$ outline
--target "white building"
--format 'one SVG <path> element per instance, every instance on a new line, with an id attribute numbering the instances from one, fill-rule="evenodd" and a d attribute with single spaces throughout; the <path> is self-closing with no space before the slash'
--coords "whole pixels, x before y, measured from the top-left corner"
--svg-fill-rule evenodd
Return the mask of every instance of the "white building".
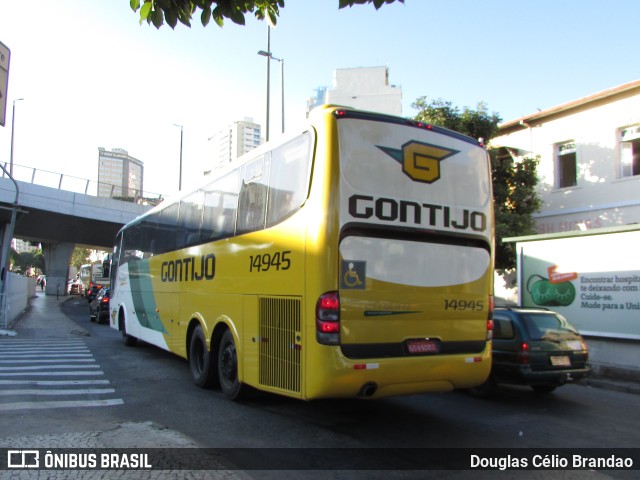
<path id="1" fill-rule="evenodd" d="M 538 233 L 551 233 L 640 223 L 640 126 L 640 79 L 598 93 L 501 124 L 498 136 L 491 141 L 492 148 L 502 147 L 514 157 L 540 156 L 538 192 L 543 202 L 541 212 L 535 215 Z"/>
<path id="2" fill-rule="evenodd" d="M 117 197 L 130 198 L 134 198 L 142 196 L 143 192 L 143 173 L 144 171 L 143 162 L 130 156 L 126 150 L 120 148 L 116 148 L 110 151 L 100 147 L 99 152 L 98 181 L 98 187 L 97 196 L 109 198 Z"/>
<path id="3" fill-rule="evenodd" d="M 261 126 L 253 122 L 253 118 L 245 117 L 244 121 L 236 121 L 216 133 L 211 139 L 214 143 L 214 168 L 219 168 L 224 166 L 246 153 L 255 148 L 261 144 Z"/>
<path id="4" fill-rule="evenodd" d="M 402 112 L 402 92 L 401 87 L 389 84 L 389 67 L 360 67 L 352 68 L 338 69 L 334 71 L 333 88 L 319 87 L 316 91 L 316 96 L 308 100 L 307 115 L 314 107 L 324 104 L 331 104 L 347 106 L 364 110 L 400 116 Z"/>

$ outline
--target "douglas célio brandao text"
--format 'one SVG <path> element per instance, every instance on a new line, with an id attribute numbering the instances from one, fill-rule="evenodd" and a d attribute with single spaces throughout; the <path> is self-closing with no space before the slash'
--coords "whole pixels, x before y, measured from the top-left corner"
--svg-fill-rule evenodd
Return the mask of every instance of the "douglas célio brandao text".
<path id="1" fill-rule="evenodd" d="M 587 456 L 579 454 L 571 454 L 567 455 L 555 454 L 532 454 L 524 456 L 518 456 L 509 454 L 501 457 L 495 456 L 484 456 L 473 454 L 470 457 L 470 469 L 508 470 L 515 469 L 630 469 L 634 468 L 634 462 L 633 458 L 619 456 L 615 455 L 597 456 Z"/>

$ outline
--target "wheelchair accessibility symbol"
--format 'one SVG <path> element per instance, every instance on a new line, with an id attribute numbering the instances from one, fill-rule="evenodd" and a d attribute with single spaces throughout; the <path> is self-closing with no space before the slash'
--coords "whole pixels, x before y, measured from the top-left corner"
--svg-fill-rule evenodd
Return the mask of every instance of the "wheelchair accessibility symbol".
<path id="1" fill-rule="evenodd" d="M 342 260 L 341 287 L 343 289 L 365 289 L 366 273 L 366 262 L 362 261 L 350 261 Z"/>

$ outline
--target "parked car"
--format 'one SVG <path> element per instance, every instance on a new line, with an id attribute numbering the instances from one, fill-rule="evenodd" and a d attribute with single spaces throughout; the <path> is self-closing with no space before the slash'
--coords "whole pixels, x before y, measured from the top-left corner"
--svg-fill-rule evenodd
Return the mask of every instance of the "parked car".
<path id="1" fill-rule="evenodd" d="M 109 310 L 110 288 L 102 288 L 94 299 L 90 303 L 90 321 L 96 321 L 100 324 L 104 323 L 108 323 L 109 319 Z"/>
<path id="2" fill-rule="evenodd" d="M 492 347 L 492 368 L 488 380 L 482 385 L 471 390 L 473 394 L 480 396 L 490 393 L 500 384 L 529 385 L 535 392 L 548 393 L 562 385 L 578 381 L 590 375 L 590 366 L 588 362 L 588 347 L 576 329 L 560 314 L 550 310 L 538 308 L 504 307 L 496 307 L 493 320 L 494 324 Z"/>

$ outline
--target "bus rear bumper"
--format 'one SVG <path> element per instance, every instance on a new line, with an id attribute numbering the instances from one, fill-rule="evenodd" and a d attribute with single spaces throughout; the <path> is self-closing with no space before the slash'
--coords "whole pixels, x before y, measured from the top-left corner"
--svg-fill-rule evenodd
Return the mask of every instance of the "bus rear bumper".
<path id="1" fill-rule="evenodd" d="M 314 375 L 313 381 L 307 383 L 306 399 L 323 398 L 367 398 L 374 399 L 392 396 L 425 393 L 447 392 L 452 390 L 470 388 L 481 384 L 488 378 L 491 367 L 491 359 L 490 348 L 486 348 L 484 352 L 470 355 L 436 356 L 429 357 L 372 359 L 355 361 L 342 357 L 340 368 L 327 371 L 325 375 Z"/>

